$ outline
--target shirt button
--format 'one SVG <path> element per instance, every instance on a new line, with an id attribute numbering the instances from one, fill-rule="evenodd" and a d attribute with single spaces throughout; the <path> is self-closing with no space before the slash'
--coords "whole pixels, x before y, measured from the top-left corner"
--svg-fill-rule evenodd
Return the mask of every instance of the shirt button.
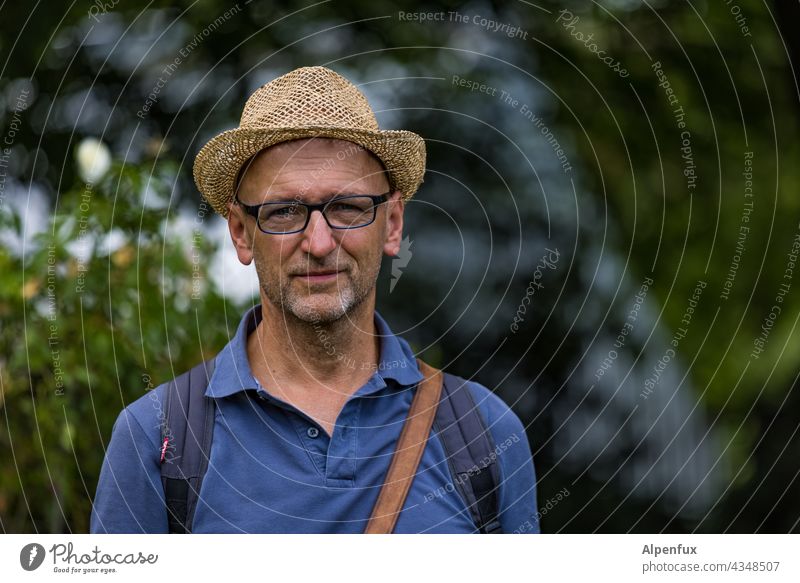
<path id="1" fill-rule="evenodd" d="M 317 438 L 319 434 L 319 430 L 315 427 L 312 426 L 307 429 L 307 433 L 308 437 L 312 438 Z"/>

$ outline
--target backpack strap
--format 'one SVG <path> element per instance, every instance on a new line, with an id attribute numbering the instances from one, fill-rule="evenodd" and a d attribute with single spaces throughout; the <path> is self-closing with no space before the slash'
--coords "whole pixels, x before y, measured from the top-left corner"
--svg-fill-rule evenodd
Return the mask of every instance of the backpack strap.
<path id="1" fill-rule="evenodd" d="M 203 476 L 207 470 L 214 424 L 214 401 L 204 395 L 214 369 L 216 359 L 212 358 L 183 373 L 168 384 L 165 409 L 161 427 L 161 475 L 164 488 L 170 533 L 190 533 Z"/>
<path id="2" fill-rule="evenodd" d="M 499 517 L 498 500 L 497 494 L 500 477 L 494 441 L 481 416 L 465 379 L 445 372 L 443 390 L 434 425 L 444 448 L 455 486 L 463 498 L 480 533 L 493 534 L 502 533 Z"/>
<path id="3" fill-rule="evenodd" d="M 419 367 L 424 377 L 417 386 L 415 393 L 404 423 L 385 479 L 364 532 L 368 534 L 387 534 L 393 532 L 412 483 L 416 475 L 421 458 L 428 442 L 435 414 L 439 404 L 443 381 L 441 371 L 432 367 L 417 358 Z"/>

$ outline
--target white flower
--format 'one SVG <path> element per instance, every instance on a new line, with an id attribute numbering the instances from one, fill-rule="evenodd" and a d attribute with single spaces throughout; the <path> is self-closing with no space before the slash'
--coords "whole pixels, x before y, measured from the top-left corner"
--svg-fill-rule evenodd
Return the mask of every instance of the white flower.
<path id="1" fill-rule="evenodd" d="M 111 166 L 111 155 L 107 146 L 101 141 L 94 138 L 86 138 L 81 141 L 76 150 L 76 157 L 79 174 L 84 181 L 91 184 L 97 182 L 104 176 Z"/>

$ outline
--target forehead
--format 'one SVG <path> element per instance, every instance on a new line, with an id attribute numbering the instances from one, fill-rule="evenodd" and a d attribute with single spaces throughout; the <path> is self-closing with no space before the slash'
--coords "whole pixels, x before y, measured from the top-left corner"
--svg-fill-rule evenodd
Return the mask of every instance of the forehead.
<path id="1" fill-rule="evenodd" d="M 302 198 L 310 200 L 324 198 L 339 191 L 378 194 L 386 191 L 387 181 L 384 175 L 384 166 L 371 152 L 351 142 L 326 138 L 310 138 L 281 143 L 261 151 L 247 162 L 240 172 L 238 184 L 240 197 L 265 200 L 272 198 L 283 198 L 287 194 L 298 195 Z"/>

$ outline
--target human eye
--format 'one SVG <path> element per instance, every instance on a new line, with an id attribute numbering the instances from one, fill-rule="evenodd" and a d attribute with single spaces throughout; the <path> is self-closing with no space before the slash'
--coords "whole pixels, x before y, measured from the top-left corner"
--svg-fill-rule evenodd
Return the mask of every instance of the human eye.
<path id="1" fill-rule="evenodd" d="M 276 220 L 291 218 L 298 216 L 301 212 L 301 207 L 296 204 L 270 204 L 263 208 L 262 212 L 267 219 L 278 219 Z"/>
<path id="2" fill-rule="evenodd" d="M 342 197 L 334 199 L 328 205 L 331 210 L 336 211 L 356 211 L 360 212 L 366 210 L 372 202 L 368 197 L 358 196 L 350 196 L 348 197 Z"/>
<path id="3" fill-rule="evenodd" d="M 363 209 L 357 205 L 346 202 L 334 202 L 329 205 L 329 209 L 335 212 L 342 211 L 359 211 Z"/>

